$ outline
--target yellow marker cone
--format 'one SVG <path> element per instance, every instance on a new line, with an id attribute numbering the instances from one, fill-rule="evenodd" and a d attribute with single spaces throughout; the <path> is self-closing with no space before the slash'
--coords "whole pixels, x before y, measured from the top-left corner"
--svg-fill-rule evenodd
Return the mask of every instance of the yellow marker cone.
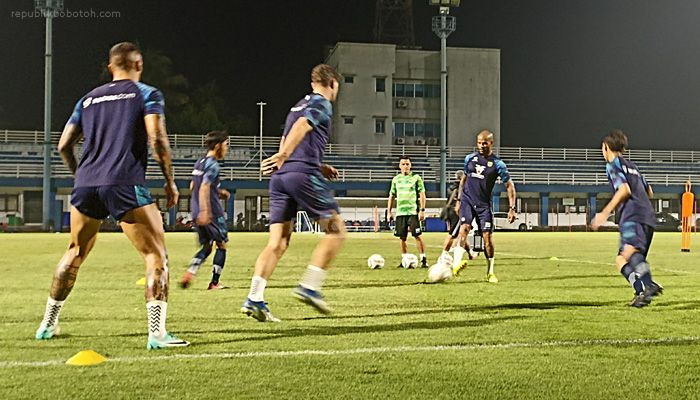
<path id="1" fill-rule="evenodd" d="M 552 258 L 551 256 L 549 260 L 554 261 L 558 261 L 559 259 L 558 257 L 554 256 Z"/>
<path id="2" fill-rule="evenodd" d="M 136 285 L 143 286 L 147 285 L 146 284 L 146 280 L 145 277 L 143 277 L 136 281 Z"/>
<path id="3" fill-rule="evenodd" d="M 107 361 L 107 358 L 96 352 L 92 350 L 84 350 L 77 353 L 66 361 L 66 365 L 83 366 L 96 365 Z"/>

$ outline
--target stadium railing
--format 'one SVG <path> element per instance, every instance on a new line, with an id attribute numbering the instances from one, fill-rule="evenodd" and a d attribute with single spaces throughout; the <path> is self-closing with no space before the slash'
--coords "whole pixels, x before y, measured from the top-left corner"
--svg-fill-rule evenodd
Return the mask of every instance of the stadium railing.
<path id="1" fill-rule="evenodd" d="M 599 149 L 536 148 L 502 147 L 495 150 L 507 162 L 514 181 L 521 184 L 549 184 L 594 185 L 607 184 L 607 179 L 602 169 L 604 163 Z M 327 160 L 339 170 L 339 181 L 377 182 L 390 180 L 398 171 L 396 167 L 398 155 L 411 155 L 415 172 L 422 175 L 425 181 L 434 182 L 438 179 L 439 163 L 439 146 L 368 145 L 328 144 L 327 149 Z M 33 178 L 42 176 L 43 131 L 24 131 L 0 130 L 0 177 Z M 679 151 L 657 150 L 630 150 L 625 156 L 636 161 L 651 183 L 666 185 L 682 184 L 687 179 L 698 180 L 700 176 L 700 152 L 684 150 Z M 257 152 L 261 144 L 266 157 L 275 152 L 279 142 L 279 137 L 260 137 L 230 136 L 231 150 L 221 169 L 222 176 L 228 179 L 249 180 L 259 180 Z M 203 154 L 203 136 L 171 134 L 170 138 L 173 148 L 175 176 L 181 180 L 190 176 L 193 161 Z M 448 171 L 462 169 L 464 155 L 474 151 L 473 147 L 448 147 Z M 54 177 L 70 177 L 55 148 L 52 154 L 52 169 Z M 160 179 L 160 171 L 151 160 L 146 174 L 149 179 Z M 52 141 L 57 142 L 61 133 L 52 132 Z"/>

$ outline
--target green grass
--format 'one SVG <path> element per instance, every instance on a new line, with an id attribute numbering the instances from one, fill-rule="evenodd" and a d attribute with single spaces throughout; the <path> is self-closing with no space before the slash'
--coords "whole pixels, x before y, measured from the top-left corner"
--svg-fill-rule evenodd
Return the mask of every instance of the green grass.
<path id="1" fill-rule="evenodd" d="M 398 242 L 389 234 L 351 234 L 329 277 L 324 291 L 335 313 L 324 318 L 289 296 L 304 268 L 318 236 L 298 233 L 270 282 L 265 296 L 274 314 L 284 321 L 279 324 L 261 324 L 237 312 L 247 293 L 253 262 L 266 240 L 265 234 L 232 234 L 222 282 L 232 288 L 216 292 L 205 291 L 210 267 L 204 267 L 192 289 L 170 288 L 168 329 L 193 343 L 189 348 L 147 352 L 143 289 L 134 283 L 143 275 L 142 261 L 122 234 L 101 234 L 61 315 L 62 336 L 41 343 L 32 338 L 42 316 L 53 270 L 67 243 L 66 234 L 0 234 L 0 254 L 5 255 L 0 277 L 0 399 L 29 398 L 143 399 L 208 398 L 370 398 L 617 399 L 700 398 L 699 265 L 697 253 L 681 254 L 679 233 L 657 233 L 650 258 L 655 279 L 665 285 L 666 293 L 644 310 L 626 307 L 633 293 L 612 265 L 618 239 L 615 233 L 499 233 L 495 234 L 497 285 L 484 283 L 485 260 L 474 260 L 461 277 L 442 284 L 423 284 L 427 271 L 398 269 Z M 176 283 L 195 250 L 194 234 L 167 234 L 172 283 Z M 19 366 L 8 363 L 64 360 L 83 349 L 93 349 L 113 360 L 93 367 L 73 367 L 60 364 L 45 366 Z M 388 260 L 385 269 L 372 271 L 366 267 L 366 257 L 379 252 Z M 430 260 L 436 259 L 443 234 L 426 234 Z M 206 355 L 210 358 L 172 358 L 176 355 Z M 309 354 L 305 350 L 332 351 L 324 354 Z"/>

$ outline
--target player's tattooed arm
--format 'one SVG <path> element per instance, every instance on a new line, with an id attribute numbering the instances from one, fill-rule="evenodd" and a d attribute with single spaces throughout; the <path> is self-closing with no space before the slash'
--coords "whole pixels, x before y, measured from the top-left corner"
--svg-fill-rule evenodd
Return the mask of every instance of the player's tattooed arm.
<path id="1" fill-rule="evenodd" d="M 511 223 L 515 221 L 516 199 L 517 195 L 514 183 L 510 179 L 505 185 L 507 192 L 508 199 L 509 203 L 508 220 Z"/>
<path id="2" fill-rule="evenodd" d="M 75 175 L 78 163 L 74 151 L 74 147 L 78 142 L 82 136 L 82 131 L 79 125 L 69 123 L 65 126 L 58 144 L 58 150 L 64 162 L 71 172 L 71 174 Z"/>
<path id="3" fill-rule="evenodd" d="M 164 116 L 160 114 L 147 114 L 144 119 L 146 129 L 153 152 L 153 157 L 160 167 L 165 180 L 165 189 L 168 201 L 167 207 L 169 208 L 175 205 L 179 197 L 179 193 L 175 184 L 171 151 L 166 129 Z"/>

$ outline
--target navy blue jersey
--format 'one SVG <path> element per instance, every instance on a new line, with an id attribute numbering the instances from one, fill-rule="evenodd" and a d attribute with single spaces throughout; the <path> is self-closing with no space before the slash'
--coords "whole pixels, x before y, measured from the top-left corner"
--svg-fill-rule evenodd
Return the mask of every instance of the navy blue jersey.
<path id="1" fill-rule="evenodd" d="M 306 118 L 313 129 L 305 137 L 277 173 L 292 172 L 307 172 L 318 171 L 321 165 L 325 152 L 325 147 L 328 142 L 331 129 L 332 109 L 331 103 L 325 97 L 315 93 L 306 96 L 298 102 L 290 110 L 287 116 L 283 137 L 286 138 L 295 122 L 301 117 Z"/>
<path id="2" fill-rule="evenodd" d="M 79 187 L 114 185 L 145 185 L 145 174 L 148 152 L 144 116 L 148 114 L 164 114 L 164 101 L 161 92 L 155 88 L 142 83 L 129 80 L 116 80 L 94 89 L 78 101 L 67 123 L 80 126 L 84 136 L 82 155 L 77 168 L 74 186 Z"/>
<path id="3" fill-rule="evenodd" d="M 611 184 L 614 190 L 619 189 L 621 185 L 628 183 L 631 194 L 627 200 L 619 204 L 617 208 L 619 215 L 619 224 L 621 227 L 623 223 L 629 221 L 645 224 L 654 227 L 656 226 L 655 212 L 647 193 L 648 184 L 640 172 L 637 166 L 632 162 L 627 160 L 621 156 L 617 156 L 612 162 L 606 164 L 606 173 Z"/>
<path id="4" fill-rule="evenodd" d="M 200 211 L 199 198 L 200 188 L 202 184 L 206 183 L 210 184 L 210 192 L 209 197 L 210 201 L 209 208 L 212 220 L 215 221 L 220 217 L 224 217 L 224 212 L 219 199 L 219 195 L 220 177 L 219 179 L 220 167 L 218 162 L 214 157 L 206 156 L 197 161 L 192 172 L 192 183 L 191 206 L 192 218 L 196 221 Z"/>
<path id="5" fill-rule="evenodd" d="M 465 158 L 464 171 L 466 179 L 466 183 L 463 188 L 463 194 L 469 201 L 469 203 L 475 206 L 490 206 L 492 191 L 496 181 L 500 177 L 502 183 L 506 183 L 511 179 L 504 161 L 492 154 L 486 157 L 477 152 L 469 154 Z"/>

